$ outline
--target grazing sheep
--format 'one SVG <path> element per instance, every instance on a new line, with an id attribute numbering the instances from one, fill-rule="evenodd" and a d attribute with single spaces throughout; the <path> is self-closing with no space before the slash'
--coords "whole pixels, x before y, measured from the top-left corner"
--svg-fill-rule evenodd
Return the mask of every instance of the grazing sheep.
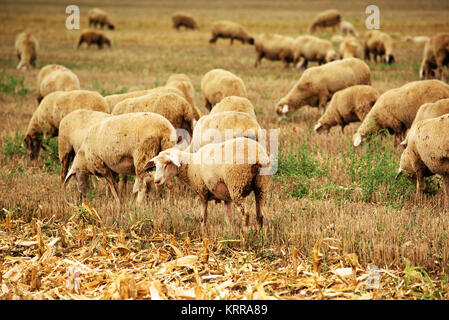
<path id="1" fill-rule="evenodd" d="M 81 109 L 71 112 L 62 119 L 59 126 L 58 141 L 58 151 L 61 168 L 60 175 L 62 184 L 63 183 L 68 171 L 70 163 L 74 158 L 87 134 L 89 128 L 93 125 L 111 117 L 108 113 L 84 109 Z"/>
<path id="2" fill-rule="evenodd" d="M 449 115 L 442 116 L 425 120 L 418 122 L 414 131 L 409 137 L 408 144 L 401 156 L 398 174 L 404 173 L 411 181 L 415 180 L 416 184 L 417 194 L 424 190 L 426 186 L 424 178 L 436 174 L 443 176 L 443 182 L 445 197 L 445 204 L 449 204 L 449 150 L 447 142 L 447 137 L 449 134 Z"/>
<path id="3" fill-rule="evenodd" d="M 80 90 L 80 83 L 77 75 L 70 70 L 65 67 L 61 65 L 51 64 L 47 65 L 41 69 L 38 75 L 37 82 L 37 100 L 39 104 L 43 98 L 49 94 L 56 91 L 65 91 Z"/>
<path id="4" fill-rule="evenodd" d="M 211 115 L 216 114 L 221 112 L 230 111 L 243 112 L 248 114 L 256 120 L 256 115 L 254 110 L 254 106 L 252 104 L 247 98 L 234 96 L 226 97 L 214 106 L 210 112 Z"/>
<path id="5" fill-rule="evenodd" d="M 177 129 L 185 129 L 191 136 L 193 132 L 194 122 L 195 119 L 193 115 L 191 105 L 180 95 L 172 93 L 154 92 L 146 95 L 134 98 L 130 98 L 122 101 L 116 105 L 111 113 L 113 115 L 117 115 L 135 112 L 151 112 L 159 114 L 166 118 Z"/>
<path id="6" fill-rule="evenodd" d="M 232 111 L 224 111 L 217 113 L 203 116 L 197 123 L 195 127 L 190 145 L 185 149 L 191 152 L 195 152 L 203 146 L 210 143 L 217 143 L 237 137 L 246 137 L 258 140 L 259 132 L 261 128 L 256 119 L 247 113 Z"/>
<path id="7" fill-rule="evenodd" d="M 378 90 L 368 85 L 356 85 L 336 92 L 333 96 L 325 112 L 318 121 L 314 129 L 317 133 L 325 132 L 329 132 L 330 128 L 339 124 L 343 133 L 343 131 L 345 126 L 351 122 L 363 121 L 363 120 L 377 100 L 379 96 Z"/>
<path id="8" fill-rule="evenodd" d="M 133 192 L 139 192 L 136 201 L 138 205 L 142 205 L 153 175 L 145 173 L 144 165 L 161 151 L 176 146 L 176 131 L 169 121 L 160 115 L 149 112 L 140 112 L 114 116 L 95 124 L 91 126 L 74 159 L 73 164 L 64 181 L 64 187 L 72 177 L 76 178 L 78 189 L 82 195 L 86 196 L 88 185 L 87 180 L 89 175 L 95 175 L 105 178 L 116 201 L 120 203 L 116 183 L 118 174 L 136 176 L 136 181 Z"/>
<path id="9" fill-rule="evenodd" d="M 312 23 L 309 28 L 309 33 L 314 34 L 318 26 L 319 27 L 324 28 L 327 27 L 332 27 L 334 33 L 335 32 L 340 28 L 340 25 L 342 20 L 341 15 L 339 11 L 334 9 L 329 9 L 331 10 L 324 11 L 317 15 L 315 19 Z"/>
<path id="10" fill-rule="evenodd" d="M 201 91 L 205 100 L 205 105 L 206 109 L 210 111 L 214 105 L 221 101 L 225 97 L 230 96 L 234 96 L 247 97 L 247 93 L 245 85 L 242 79 L 230 72 L 226 70 L 222 69 L 213 69 L 206 73 L 203 77 L 201 81 Z"/>
<path id="11" fill-rule="evenodd" d="M 215 43 L 218 38 L 229 39 L 232 46 L 234 40 L 238 40 L 242 42 L 242 44 L 249 43 L 247 44 L 254 45 L 254 38 L 245 30 L 243 26 L 237 23 L 231 21 L 223 20 L 224 21 L 219 21 L 213 24 L 212 29 L 212 37 L 209 41 L 209 43 Z"/>
<path id="12" fill-rule="evenodd" d="M 97 44 L 99 50 L 102 49 L 104 44 L 107 44 L 110 48 L 111 44 L 111 40 L 105 35 L 103 33 L 91 30 L 84 30 L 80 36 L 79 43 L 78 41 L 77 50 L 85 41 L 87 45 L 89 48 L 91 44 Z"/>
<path id="13" fill-rule="evenodd" d="M 431 39 L 427 36 L 417 36 L 413 37 L 409 35 L 407 37 L 406 35 L 403 39 L 404 42 L 412 42 L 416 44 L 425 44 Z"/>
<path id="14" fill-rule="evenodd" d="M 182 26 L 186 28 L 186 29 L 199 30 L 199 28 L 198 24 L 192 15 L 184 13 L 175 13 L 172 17 L 173 24 L 173 28 L 179 30 Z"/>
<path id="15" fill-rule="evenodd" d="M 42 134 L 46 133 L 52 136 L 58 135 L 59 124 L 64 117 L 71 112 L 78 109 L 86 109 L 104 112 L 108 112 L 105 100 L 98 92 L 83 90 L 75 90 L 66 92 L 61 91 L 57 91 L 49 94 L 44 98 L 35 111 L 28 125 L 25 140 L 31 160 L 36 159 L 39 153 L 41 145 Z"/>
<path id="16" fill-rule="evenodd" d="M 289 68 L 289 63 L 294 62 L 295 43 L 295 39 L 291 37 L 284 36 L 276 34 L 263 34 L 256 37 L 255 43 L 255 47 L 257 56 L 255 64 L 255 67 L 259 66 L 263 57 L 272 61 L 276 61 L 281 60 L 284 64 L 285 68 Z"/>
<path id="17" fill-rule="evenodd" d="M 100 26 L 102 30 L 105 25 L 111 30 L 115 29 L 115 27 L 111 22 L 109 18 L 107 13 L 103 10 L 98 8 L 94 8 L 88 11 L 89 28 L 90 27 L 92 26 L 96 28 L 99 23 Z"/>
<path id="18" fill-rule="evenodd" d="M 295 50 L 294 59 L 295 63 L 297 63 L 296 68 L 299 69 L 303 68 L 306 69 L 309 61 L 317 61 L 320 65 L 339 59 L 339 54 L 335 50 L 332 45 L 331 41 L 318 38 L 318 37 L 306 35 L 304 36 L 300 36 L 296 38 Z"/>
<path id="19" fill-rule="evenodd" d="M 38 41 L 31 33 L 23 32 L 18 34 L 16 38 L 15 45 L 15 49 L 19 62 L 17 66 L 17 70 L 28 70 L 36 67 L 36 63 L 38 47 Z"/>
<path id="20" fill-rule="evenodd" d="M 153 178 L 157 188 L 176 176 L 198 194 L 202 208 L 201 231 L 203 238 L 207 234 L 207 209 L 209 200 L 225 201 L 228 209 L 227 214 L 229 220 L 231 216 L 230 208 L 231 202 L 236 205 L 240 214 L 243 229 L 242 237 L 245 242 L 248 238 L 249 216 L 243 205 L 243 201 L 250 193 L 254 191 L 256 206 L 256 219 L 260 228 L 263 228 L 263 207 L 268 191 L 269 175 L 260 175 L 260 169 L 269 167 L 270 160 L 264 148 L 256 141 L 245 138 L 237 138 L 220 143 L 206 145 L 194 153 L 182 151 L 173 148 L 163 151 L 146 163 L 145 168 L 157 167 Z"/>
<path id="21" fill-rule="evenodd" d="M 287 95 L 280 99 L 275 108 L 277 114 L 280 118 L 289 112 L 293 112 L 304 105 L 317 106 L 321 114 L 327 102 L 331 99 L 333 94 L 338 91 L 351 86 L 361 84 L 371 85 L 370 70 L 367 64 L 362 60 L 355 58 L 349 58 L 342 60 L 334 61 L 321 66 L 312 67 L 303 72 L 301 77 L 294 85 Z"/>
<path id="22" fill-rule="evenodd" d="M 352 57 L 362 59 L 364 58 L 363 53 L 364 55 L 363 47 L 361 43 L 355 38 L 351 36 L 348 36 L 343 39 L 340 44 L 339 49 L 340 54 L 343 60 L 344 59 Z"/>
<path id="23" fill-rule="evenodd" d="M 420 106 L 413 121 L 409 131 L 408 132 L 405 140 L 401 142 L 401 145 L 405 147 L 407 144 L 408 136 L 411 135 L 418 122 L 424 120 L 441 116 L 449 113 L 449 99 L 442 99 L 432 103 L 426 103 Z"/>
<path id="24" fill-rule="evenodd" d="M 168 79 L 165 85 L 166 88 L 173 88 L 177 89 L 181 91 L 184 97 L 191 105 L 193 109 L 195 119 L 197 120 L 201 117 L 201 113 L 197 107 L 196 107 L 194 102 L 195 90 L 192 83 L 190 79 L 187 75 L 183 74 L 172 74 Z"/>
<path id="25" fill-rule="evenodd" d="M 135 98 L 146 95 L 150 93 L 150 90 L 136 90 L 138 91 L 133 91 L 125 93 L 119 94 L 114 94 L 107 96 L 104 97 L 105 100 L 107 104 L 108 109 L 108 113 L 111 113 L 116 105 L 122 101 L 123 101 L 130 98 Z"/>
<path id="26" fill-rule="evenodd" d="M 357 38 L 359 35 L 357 31 L 355 30 L 354 25 L 349 22 L 344 20 L 341 22 L 340 29 L 342 33 L 342 34 L 346 36 L 351 35 Z"/>
<path id="27" fill-rule="evenodd" d="M 438 80 L 424 80 L 418 81 L 410 82 L 398 88 L 389 90 L 380 96 L 371 110 L 366 116 L 362 123 L 353 137 L 353 143 L 355 147 L 359 146 L 365 137 L 382 129 L 386 129 L 393 133 L 402 134 L 411 126 L 419 107 L 425 103 L 432 102 L 445 98 L 449 98 L 449 86 L 443 82 Z"/>
<path id="28" fill-rule="evenodd" d="M 374 62 L 378 62 L 376 57 L 380 57 L 380 62 L 391 64 L 394 63 L 395 59 L 393 53 L 393 41 L 390 35 L 380 31 L 376 30 L 373 30 L 366 32 L 365 37 L 364 49 L 365 53 L 365 59 L 370 61 L 372 53 Z"/>
<path id="29" fill-rule="evenodd" d="M 444 66 L 449 67 L 449 33 L 441 33 L 432 37 L 426 44 L 424 48 L 423 58 L 420 69 L 419 75 L 421 79 L 426 79 L 437 78 L 437 72 L 441 80 L 445 79 L 444 72 Z"/>

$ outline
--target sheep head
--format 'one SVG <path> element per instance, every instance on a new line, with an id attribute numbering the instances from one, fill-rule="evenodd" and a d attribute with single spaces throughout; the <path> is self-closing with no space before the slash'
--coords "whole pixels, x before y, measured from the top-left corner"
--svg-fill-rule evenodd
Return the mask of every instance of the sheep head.
<path id="1" fill-rule="evenodd" d="M 41 146 L 41 138 L 38 134 L 34 135 L 29 134 L 25 137 L 24 142 L 26 143 L 28 152 L 31 160 L 35 160 L 38 157 Z"/>
<path id="2" fill-rule="evenodd" d="M 168 149 L 161 152 L 155 157 L 148 161 L 144 168 L 146 170 L 152 168 L 156 168 L 154 175 L 154 183 L 157 188 L 161 187 L 165 183 L 169 181 L 178 174 L 178 169 L 181 165 L 179 154 L 179 150 L 174 149 Z"/>
<path id="3" fill-rule="evenodd" d="M 315 125 L 314 130 L 314 131 L 321 134 L 322 133 L 328 133 L 330 129 L 330 128 L 329 124 L 319 122 Z"/>

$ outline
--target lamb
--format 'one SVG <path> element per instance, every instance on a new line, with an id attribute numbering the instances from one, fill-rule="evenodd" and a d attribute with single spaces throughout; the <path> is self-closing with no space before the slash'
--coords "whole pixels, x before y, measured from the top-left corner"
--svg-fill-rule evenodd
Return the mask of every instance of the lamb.
<path id="1" fill-rule="evenodd" d="M 359 146 L 365 137 L 382 129 L 386 129 L 393 133 L 402 134 L 411 126 L 419 107 L 425 103 L 432 102 L 445 98 L 449 98 L 449 86 L 443 82 L 438 80 L 422 80 L 408 83 L 398 88 L 392 89 L 387 91 L 381 95 L 365 118 L 353 137 L 353 144 L 355 147 Z"/>
<path id="2" fill-rule="evenodd" d="M 265 58 L 269 60 L 274 61 L 281 60 L 284 64 L 285 68 L 289 68 L 289 63 L 294 62 L 295 44 L 295 39 L 291 37 L 288 37 L 276 34 L 262 34 L 256 38 L 255 43 L 255 47 L 257 55 L 255 66 L 256 67 L 260 65 L 262 58 Z"/>
<path id="3" fill-rule="evenodd" d="M 16 38 L 15 45 L 15 49 L 19 62 L 17 66 L 17 70 L 29 70 L 36 67 L 37 52 L 38 50 L 39 44 L 36 38 L 30 33 L 26 32 L 21 32 L 23 33 L 18 34 Z"/>
<path id="4" fill-rule="evenodd" d="M 248 114 L 256 120 L 256 115 L 254 110 L 254 106 L 252 104 L 247 98 L 234 96 L 226 97 L 214 106 L 210 112 L 210 115 L 215 114 L 222 112 L 229 111 L 243 112 Z"/>
<path id="5" fill-rule="evenodd" d="M 340 44 L 339 49 L 342 59 L 353 57 L 357 58 L 362 59 L 364 58 L 363 53 L 364 55 L 363 47 L 361 43 L 355 38 L 351 36 L 349 36 L 344 38 Z"/>
<path id="6" fill-rule="evenodd" d="M 189 14 L 183 13 L 176 13 L 172 16 L 173 28 L 179 30 L 182 26 L 186 28 L 186 29 L 199 30 L 199 28 L 198 24 L 193 16 Z"/>
<path id="7" fill-rule="evenodd" d="M 70 163 L 74 158 L 87 134 L 89 128 L 93 125 L 111 117 L 111 115 L 107 113 L 85 109 L 80 109 L 71 112 L 62 119 L 59 126 L 58 143 L 58 151 L 61 168 L 60 175 L 62 184 L 68 172 Z"/>
<path id="8" fill-rule="evenodd" d="M 204 75 L 201 81 L 201 91 L 205 100 L 205 107 L 210 111 L 214 105 L 221 101 L 225 97 L 230 96 L 234 96 L 247 97 L 247 93 L 245 85 L 242 79 L 230 72 L 226 70 L 222 69 L 212 69 Z"/>
<path id="9" fill-rule="evenodd" d="M 258 141 L 260 126 L 255 118 L 247 113 L 232 111 L 224 111 L 217 113 L 203 116 L 197 123 L 195 127 L 190 145 L 185 150 L 191 152 L 195 152 L 205 145 L 211 143 L 217 143 L 237 137 L 245 137 L 257 139 Z"/>
<path id="10" fill-rule="evenodd" d="M 80 90 L 80 82 L 76 74 L 67 68 L 61 65 L 54 64 L 47 65 L 41 69 L 38 75 L 37 82 L 37 100 L 39 104 L 44 97 L 53 92 L 58 91 L 65 91 Z"/>
<path id="11" fill-rule="evenodd" d="M 105 25 L 111 30 L 115 29 L 115 27 L 111 22 L 109 18 L 107 13 L 103 10 L 98 8 L 94 8 L 88 11 L 89 28 L 93 25 L 96 28 L 99 23 L 100 26 L 102 30 Z"/>
<path id="12" fill-rule="evenodd" d="M 443 176 L 443 182 L 445 198 L 445 204 L 447 205 L 449 201 L 449 150 L 447 144 L 447 140 L 449 124 L 449 115 L 446 114 L 439 117 L 425 120 L 418 122 L 414 131 L 409 137 L 408 144 L 401 156 L 400 163 L 400 167 L 397 175 L 404 174 L 412 181 L 415 179 L 416 183 L 417 195 L 426 188 L 424 178 L 436 174 Z"/>
<path id="13" fill-rule="evenodd" d="M 310 34 L 314 34 L 318 26 L 319 27 L 323 28 L 328 27 L 332 27 L 335 33 L 338 27 L 339 30 L 342 19 L 339 11 L 335 9 L 331 9 L 320 13 L 311 24 L 309 28 L 309 32 Z"/>
<path id="14" fill-rule="evenodd" d="M 350 58 L 342 60 L 334 61 L 321 66 L 318 66 L 307 69 L 293 87 L 278 103 L 275 108 L 277 114 L 280 119 L 290 111 L 293 112 L 304 105 L 317 106 L 321 114 L 327 102 L 331 99 L 333 94 L 338 91 L 354 85 L 362 84 L 371 85 L 370 69 L 364 61 L 356 58 Z"/>
<path id="15" fill-rule="evenodd" d="M 355 30 L 354 26 L 350 22 L 343 20 L 340 25 L 340 29 L 343 35 L 347 36 L 350 35 L 356 37 L 356 38 L 360 36 L 359 35 L 357 31 Z"/>
<path id="16" fill-rule="evenodd" d="M 395 59 L 393 53 L 393 41 L 390 35 L 380 31 L 376 30 L 371 30 L 366 33 L 365 36 L 366 37 L 364 47 L 365 55 L 365 59 L 369 61 L 371 58 L 371 53 L 375 62 L 377 62 L 379 56 L 381 62 L 390 64 L 394 63 Z"/>
<path id="17" fill-rule="evenodd" d="M 105 35 L 103 33 L 91 30 L 86 30 L 81 33 L 79 41 L 77 47 L 77 49 L 85 42 L 89 48 L 91 44 L 97 44 L 99 50 L 101 50 L 102 49 L 104 44 L 108 45 L 110 48 L 111 44 L 111 40 Z"/>
<path id="18" fill-rule="evenodd" d="M 371 86 L 367 85 L 356 85 L 336 92 L 333 96 L 323 116 L 318 121 L 314 129 L 317 133 L 325 132 L 329 132 L 330 128 L 336 125 L 340 125 L 343 132 L 345 126 L 351 122 L 363 121 L 363 120 L 377 100 L 379 96 L 379 94 L 377 90 Z"/>
<path id="19" fill-rule="evenodd" d="M 191 136 L 193 132 L 194 122 L 195 121 L 191 106 L 184 98 L 177 94 L 171 93 L 166 93 L 154 92 L 140 97 L 127 99 L 117 104 L 111 113 L 113 115 L 117 115 L 135 112 L 153 112 L 164 116 L 177 129 L 185 129 Z"/>
<path id="20" fill-rule="evenodd" d="M 409 131 L 408 132 L 405 140 L 401 142 L 401 145 L 405 147 L 407 146 L 407 141 L 409 136 L 411 135 L 415 128 L 417 123 L 423 120 L 439 117 L 440 116 L 449 113 L 449 99 L 442 99 L 432 103 L 426 103 L 420 106 L 413 121 Z"/>
<path id="21" fill-rule="evenodd" d="M 57 91 L 49 94 L 44 98 L 35 111 L 28 125 L 25 140 L 31 160 L 36 159 L 39 153 L 41 145 L 42 133 L 46 133 L 52 136 L 58 135 L 59 124 L 64 117 L 71 112 L 78 109 L 85 109 L 106 112 L 107 108 L 105 100 L 98 92 L 83 90 L 76 90 L 67 92 Z"/>
<path id="22" fill-rule="evenodd" d="M 317 61 L 320 65 L 339 59 L 339 54 L 335 50 L 331 42 L 332 41 L 321 39 L 317 37 L 307 35 L 303 35 L 296 38 L 294 60 L 296 64 L 296 69 L 307 68 L 308 62 L 313 61 Z M 303 61 L 299 62 L 300 58 Z"/>
<path id="23" fill-rule="evenodd" d="M 245 30 L 243 26 L 237 23 L 231 21 L 223 20 L 217 22 L 213 24 L 212 29 L 212 37 L 209 41 L 209 43 L 214 44 L 218 38 L 229 39 L 232 46 L 234 40 L 238 40 L 242 42 L 242 44 L 249 43 L 247 44 L 254 45 L 254 38 Z"/>
<path id="24" fill-rule="evenodd" d="M 436 78 L 438 73 L 441 80 L 444 80 L 445 77 L 444 72 L 444 66 L 449 67 L 449 33 L 441 33 L 432 37 L 426 44 L 424 48 L 423 58 L 420 69 L 419 75 L 421 79 L 427 79 Z"/>
<path id="25" fill-rule="evenodd" d="M 206 145 L 194 153 L 182 151 L 173 148 L 163 151 L 146 163 L 145 168 L 156 167 L 154 182 L 157 188 L 176 176 L 198 194 L 202 208 L 201 231 L 202 237 L 206 236 L 207 230 L 207 209 L 209 200 L 225 201 L 228 209 L 227 214 L 229 220 L 231 217 L 231 201 L 236 205 L 241 216 L 242 228 L 242 236 L 244 243 L 248 238 L 249 216 L 244 207 L 243 201 L 250 193 L 254 191 L 256 206 L 256 219 L 260 228 L 263 228 L 263 207 L 268 191 L 269 176 L 261 174 L 260 169 L 269 166 L 270 160 L 264 148 L 256 141 L 245 138 L 239 138 L 226 141 L 222 143 Z"/>
<path id="26" fill-rule="evenodd" d="M 136 201 L 140 207 L 144 202 L 149 184 L 152 180 L 152 175 L 146 173 L 144 165 L 161 151 L 176 146 L 176 131 L 169 121 L 160 115 L 149 112 L 138 112 L 114 116 L 91 126 L 74 159 L 73 164 L 64 181 L 65 187 L 72 177 L 76 178 L 78 189 L 82 196 L 86 196 L 88 185 L 87 180 L 89 175 L 96 175 L 105 178 L 116 201 L 120 205 L 120 200 L 118 196 L 116 183 L 118 174 L 136 176 L 136 181 L 133 192 L 138 194 Z"/>

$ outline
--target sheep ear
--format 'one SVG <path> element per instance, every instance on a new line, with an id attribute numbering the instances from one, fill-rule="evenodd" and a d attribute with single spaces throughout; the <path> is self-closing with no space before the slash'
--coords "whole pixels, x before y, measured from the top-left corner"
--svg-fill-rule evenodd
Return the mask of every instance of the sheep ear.
<path id="1" fill-rule="evenodd" d="M 154 157 L 145 164 L 144 169 L 145 170 L 155 167 L 155 158 L 157 157 Z"/>
<path id="2" fill-rule="evenodd" d="M 353 142 L 354 147 L 358 147 L 360 144 L 362 140 L 361 134 L 356 134 L 356 135 Z"/>
<path id="3" fill-rule="evenodd" d="M 181 163 L 180 164 L 180 160 L 177 154 L 175 153 L 170 153 L 168 156 L 169 160 L 175 165 L 178 167 L 180 167 Z"/>
<path id="4" fill-rule="evenodd" d="M 288 112 L 289 108 L 290 107 L 286 104 L 285 104 L 282 109 L 281 111 L 284 115 L 285 114 Z"/>
<path id="5" fill-rule="evenodd" d="M 406 147 L 407 145 L 407 139 L 404 139 L 400 144 L 401 146 Z"/>
<path id="6" fill-rule="evenodd" d="M 322 126 L 323 125 L 319 122 L 315 125 L 314 130 L 314 131 L 318 131 L 318 128 L 319 130 Z"/>
<path id="7" fill-rule="evenodd" d="M 71 177 L 76 175 L 75 171 L 73 169 L 73 167 L 72 167 L 66 177 L 64 181 L 64 186 L 66 186 L 69 181 L 71 178 Z"/>

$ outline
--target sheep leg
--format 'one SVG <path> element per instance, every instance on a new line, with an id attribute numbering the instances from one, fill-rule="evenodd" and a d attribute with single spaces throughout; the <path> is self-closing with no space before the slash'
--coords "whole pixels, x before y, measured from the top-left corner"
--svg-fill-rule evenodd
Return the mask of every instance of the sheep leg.
<path id="1" fill-rule="evenodd" d="M 416 194 L 417 196 L 424 191 L 426 187 L 425 183 L 424 176 L 421 170 L 418 170 L 417 175 Z"/>
<path id="2" fill-rule="evenodd" d="M 262 57 L 263 59 L 264 53 L 262 52 L 258 52 L 255 64 L 255 67 L 258 67 L 261 63 Z"/>
<path id="3" fill-rule="evenodd" d="M 84 41 L 84 40 L 82 37 L 79 41 L 78 46 L 77 44 L 77 49 L 81 46 Z"/>
<path id="4" fill-rule="evenodd" d="M 232 210 L 231 201 L 225 201 L 227 211 L 226 209 L 226 221 L 229 225 L 231 223 L 232 219 Z"/>
<path id="5" fill-rule="evenodd" d="M 234 38 L 230 38 L 230 44 L 232 47 L 234 39 Z"/>
<path id="6" fill-rule="evenodd" d="M 236 203 L 236 206 L 240 214 L 241 221 L 242 227 L 241 235 L 242 243 L 244 243 L 246 246 L 248 243 L 248 236 L 249 220 L 249 216 L 248 212 L 245 211 L 243 203 L 239 202 L 241 203 Z"/>
<path id="7" fill-rule="evenodd" d="M 107 170 L 105 175 L 102 176 L 106 179 L 106 180 L 109 186 L 111 192 L 116 201 L 117 201 L 118 205 L 120 205 L 120 200 L 117 192 L 116 177 L 111 170 Z"/>
<path id="8" fill-rule="evenodd" d="M 217 36 L 213 36 L 209 41 L 210 44 L 215 44 L 218 37 Z"/>
<path id="9" fill-rule="evenodd" d="M 200 198 L 200 202 L 202 207 L 201 228 L 201 234 L 203 238 L 206 237 L 207 233 L 207 221 L 208 211 L 207 213 L 208 206 L 208 202 L 206 199 Z"/>
<path id="10" fill-rule="evenodd" d="M 119 180 L 118 190 L 121 195 L 125 190 L 126 192 L 126 188 L 128 177 L 127 175 L 122 175 L 122 178 L 120 179 Z"/>

